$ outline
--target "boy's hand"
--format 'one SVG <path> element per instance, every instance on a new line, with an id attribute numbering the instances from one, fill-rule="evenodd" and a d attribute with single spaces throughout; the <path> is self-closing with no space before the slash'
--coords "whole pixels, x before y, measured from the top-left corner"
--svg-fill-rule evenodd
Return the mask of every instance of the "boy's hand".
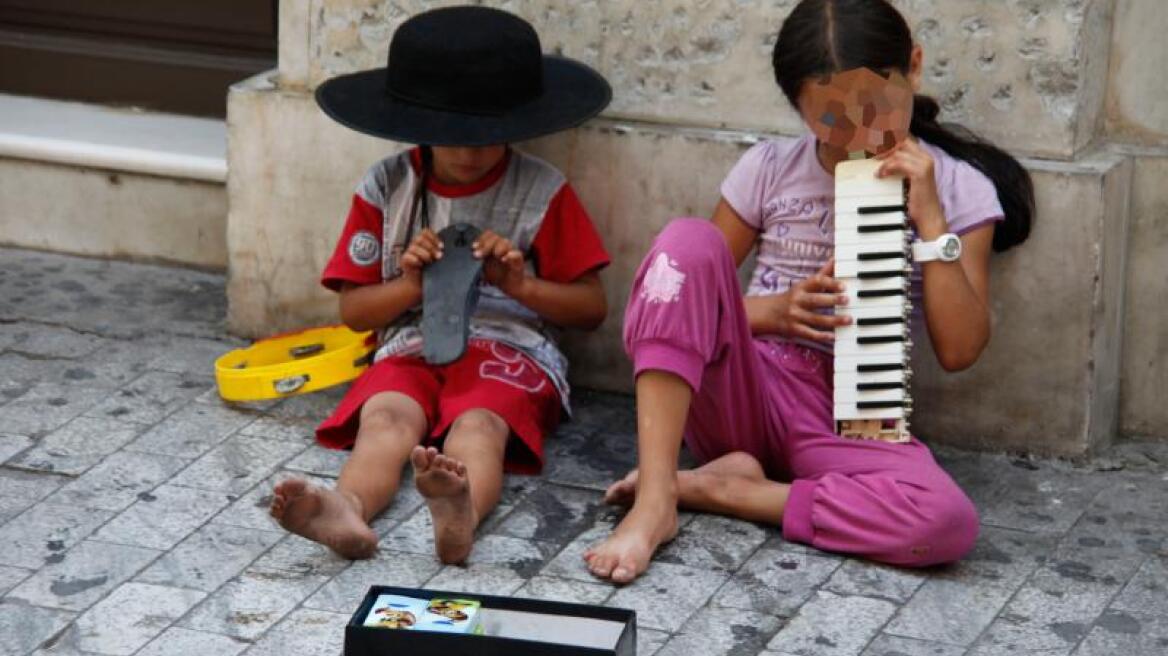
<path id="1" fill-rule="evenodd" d="M 514 247 L 510 241 L 488 230 L 481 233 L 472 246 L 475 257 L 484 261 L 484 276 L 485 280 L 513 298 L 519 297 L 528 278 L 524 265 L 523 253 Z"/>
<path id="2" fill-rule="evenodd" d="M 433 231 L 428 228 L 417 235 L 408 246 L 401 257 L 400 263 L 403 277 L 415 284 L 421 289 L 422 281 L 422 269 L 442 257 L 443 246 L 441 241 Z"/>

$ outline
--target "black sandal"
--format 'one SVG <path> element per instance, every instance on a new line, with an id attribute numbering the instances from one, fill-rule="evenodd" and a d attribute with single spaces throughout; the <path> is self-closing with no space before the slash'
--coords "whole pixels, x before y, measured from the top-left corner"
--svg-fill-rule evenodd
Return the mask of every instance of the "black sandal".
<path id="1" fill-rule="evenodd" d="M 482 231 L 468 223 L 455 223 L 437 233 L 443 245 L 442 257 L 423 269 L 423 316 L 421 326 L 424 340 L 423 355 L 429 364 L 442 365 L 455 361 L 465 353 L 469 337 L 470 320 L 477 306 L 483 262 L 474 257 L 472 245 Z"/>

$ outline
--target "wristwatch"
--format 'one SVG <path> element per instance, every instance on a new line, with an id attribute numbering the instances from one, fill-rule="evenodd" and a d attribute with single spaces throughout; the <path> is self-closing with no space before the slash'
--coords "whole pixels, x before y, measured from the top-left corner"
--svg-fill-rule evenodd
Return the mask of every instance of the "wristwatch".
<path id="1" fill-rule="evenodd" d="M 954 262 L 960 257 L 962 250 L 962 240 L 954 233 L 945 233 L 933 241 L 925 241 L 917 240 L 912 243 L 912 258 L 914 262 L 924 262 L 938 260 L 945 262 Z"/>

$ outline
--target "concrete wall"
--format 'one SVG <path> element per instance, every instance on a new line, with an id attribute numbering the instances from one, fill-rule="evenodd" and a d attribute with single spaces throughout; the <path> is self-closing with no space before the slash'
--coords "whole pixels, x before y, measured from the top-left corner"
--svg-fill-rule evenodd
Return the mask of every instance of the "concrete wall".
<path id="1" fill-rule="evenodd" d="M 206 268 L 225 269 L 228 259 L 225 235 L 228 194 L 221 183 L 180 180 L 128 172 L 92 169 L 0 157 L 0 244 L 104 257 L 162 261 Z"/>
<path id="2" fill-rule="evenodd" d="M 1150 412 L 1154 392 L 1141 393 L 1145 381 L 1168 383 L 1158 357 L 1168 346 L 1152 324 L 1166 316 L 1154 313 L 1137 326 L 1122 302 L 1147 302 L 1129 291 L 1153 275 L 1151 262 L 1164 253 L 1152 237 L 1162 235 L 1162 166 L 1147 153 L 1101 151 L 1097 143 L 1125 133 L 1128 115 L 1115 109 L 1132 106 L 1154 126 L 1168 124 L 1168 109 L 1137 110 L 1148 98 L 1130 99 L 1119 79 L 1147 80 L 1155 68 L 1132 65 L 1126 41 L 1113 40 L 1139 33 L 1139 45 L 1163 54 L 1165 47 L 1143 24 L 1168 15 L 1168 4 L 1131 0 L 897 0 L 927 53 L 926 89 L 940 98 L 946 113 L 1024 156 L 1038 186 L 1039 216 L 1031 243 L 994 261 L 995 335 L 989 351 L 974 369 L 956 376 L 940 374 L 930 357 L 919 358 L 917 427 L 935 442 L 1069 454 L 1106 444 L 1118 426 L 1168 436 L 1168 416 Z M 673 216 L 710 214 L 721 178 L 748 145 L 766 133 L 795 134 L 802 129 L 772 81 L 769 59 L 774 33 L 795 0 L 681 2 L 509 0 L 483 3 L 517 12 L 535 23 L 547 49 L 580 58 L 599 68 L 613 83 L 616 98 L 605 117 L 577 130 L 521 145 L 556 164 L 573 180 L 615 258 L 603 277 L 614 313 L 598 333 L 568 336 L 567 345 L 578 384 L 628 390 L 630 372 L 619 342 L 621 314 L 633 272 L 655 233 Z M 334 298 L 317 287 L 316 278 L 336 239 L 354 185 L 368 164 L 402 146 L 357 135 L 324 119 L 311 100 L 311 88 L 330 75 L 382 64 L 393 28 L 414 12 L 455 3 L 444 0 L 284 0 L 281 5 L 280 70 L 234 87 L 229 100 L 229 175 L 230 327 L 251 336 L 336 319 Z M 1147 235 L 1127 252 L 1129 213 L 1133 234 Z M 1121 358 L 1124 340 L 1145 359 Z"/>

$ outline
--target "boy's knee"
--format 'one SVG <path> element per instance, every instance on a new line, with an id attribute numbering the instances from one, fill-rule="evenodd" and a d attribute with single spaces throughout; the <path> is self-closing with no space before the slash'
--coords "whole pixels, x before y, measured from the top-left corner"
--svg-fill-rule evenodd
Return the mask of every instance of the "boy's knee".
<path id="1" fill-rule="evenodd" d="M 455 438 L 459 435 L 508 435 L 510 430 L 506 422 L 495 413 L 485 409 L 473 409 L 462 413 L 452 422 L 448 438 Z"/>
<path id="2" fill-rule="evenodd" d="M 425 431 L 426 418 L 420 407 L 410 399 L 389 397 L 375 395 L 362 406 L 360 416 L 360 429 L 382 432 L 403 429 L 413 432 Z"/>

